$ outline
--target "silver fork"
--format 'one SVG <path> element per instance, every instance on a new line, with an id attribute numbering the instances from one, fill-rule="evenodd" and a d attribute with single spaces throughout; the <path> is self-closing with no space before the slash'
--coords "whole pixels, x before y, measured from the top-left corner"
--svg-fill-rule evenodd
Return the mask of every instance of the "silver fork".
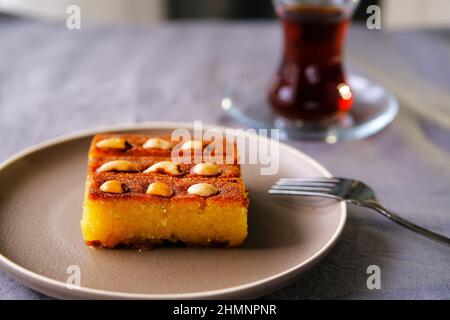
<path id="1" fill-rule="evenodd" d="M 313 196 L 333 198 L 334 199 L 373 209 L 388 218 L 400 225 L 433 240 L 450 246 L 450 239 L 444 236 L 431 231 L 417 225 L 393 213 L 382 206 L 376 198 L 373 190 L 368 186 L 362 182 L 355 180 L 343 178 L 284 178 L 277 181 L 268 192 L 273 195 Z"/>

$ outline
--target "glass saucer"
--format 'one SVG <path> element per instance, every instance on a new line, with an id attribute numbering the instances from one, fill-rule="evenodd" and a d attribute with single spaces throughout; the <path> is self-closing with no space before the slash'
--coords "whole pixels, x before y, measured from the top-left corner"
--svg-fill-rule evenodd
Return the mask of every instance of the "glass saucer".
<path id="1" fill-rule="evenodd" d="M 228 87 L 221 102 L 221 107 L 228 115 L 250 127 L 261 129 L 267 129 L 276 128 L 280 130 L 280 139 L 296 139 L 322 141 L 332 143 L 339 141 L 365 138 L 377 133 L 393 121 L 398 112 L 398 102 L 394 95 L 381 85 L 359 75 L 352 74 L 348 77 L 354 98 L 354 103 L 350 112 L 340 117 L 316 123 L 310 123 L 299 120 L 291 120 L 274 113 L 266 100 L 266 95 L 268 83 L 267 78 L 259 81 L 260 77 L 242 77 L 239 81 Z"/>

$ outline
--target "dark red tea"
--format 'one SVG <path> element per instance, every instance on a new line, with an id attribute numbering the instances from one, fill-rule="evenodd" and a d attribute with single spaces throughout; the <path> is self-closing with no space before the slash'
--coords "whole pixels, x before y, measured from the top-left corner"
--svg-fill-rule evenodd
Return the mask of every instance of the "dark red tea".
<path id="1" fill-rule="evenodd" d="M 328 118 L 340 112 L 348 111 L 352 104 L 352 93 L 345 79 L 342 64 L 342 47 L 350 18 L 337 8 L 297 6 L 278 7 L 278 14 L 282 21 L 284 32 L 284 52 L 281 64 L 269 90 L 268 98 L 274 109 L 285 117 L 316 121 Z"/>

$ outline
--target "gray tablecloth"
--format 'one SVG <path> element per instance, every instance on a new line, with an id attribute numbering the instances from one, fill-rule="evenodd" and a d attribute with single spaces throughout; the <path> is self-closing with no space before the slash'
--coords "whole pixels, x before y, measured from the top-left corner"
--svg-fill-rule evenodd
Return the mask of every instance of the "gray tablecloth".
<path id="1" fill-rule="evenodd" d="M 207 123 L 235 126 L 239 124 L 227 118 L 218 108 L 222 92 L 237 70 L 247 66 L 274 71 L 279 55 L 280 33 L 275 23 L 184 23 L 148 26 L 123 27 L 115 26 L 91 27 L 83 25 L 81 31 L 68 31 L 63 23 L 45 23 L 16 20 L 0 22 L 0 161 L 25 148 L 49 138 L 78 130 L 118 123 L 132 123 L 144 121 L 185 121 L 202 120 Z M 398 212 L 422 225 L 450 235 L 450 31 L 396 32 L 372 31 L 356 26 L 350 31 L 348 57 L 354 67 L 384 84 L 398 95 L 402 109 L 396 121 L 382 132 L 368 139 L 330 145 L 292 141 L 287 142 L 309 154 L 325 165 L 335 175 L 359 178 L 375 188 L 384 203 Z M 450 249 L 420 237 L 367 210 L 351 207 L 347 224 L 335 249 L 316 267 L 301 279 L 266 297 L 271 298 L 372 298 L 377 299 L 406 298 L 450 298 Z M 42 299 L 46 297 L 23 286 L 4 273 L 0 271 L 0 298 Z M 368 266 L 373 264 L 381 267 L 381 290 L 369 290 L 366 285 Z"/>

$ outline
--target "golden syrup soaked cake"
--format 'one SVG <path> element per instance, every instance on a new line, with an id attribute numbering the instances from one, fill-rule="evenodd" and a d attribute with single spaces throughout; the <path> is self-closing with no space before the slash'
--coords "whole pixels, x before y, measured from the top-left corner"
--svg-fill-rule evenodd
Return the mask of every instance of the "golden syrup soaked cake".
<path id="1" fill-rule="evenodd" d="M 165 241 L 178 242 L 196 246 L 224 245 L 232 247 L 241 245 L 247 236 L 247 214 L 248 200 L 246 188 L 242 180 L 236 152 L 233 152 L 232 163 L 224 164 L 200 161 L 174 161 L 171 155 L 174 147 L 181 153 L 189 152 L 189 159 L 212 145 L 205 141 L 171 141 L 169 136 L 158 137 L 136 134 L 101 134 L 94 137 L 90 148 L 88 171 L 81 224 L 83 236 L 86 244 L 111 248 L 120 245 L 136 247 L 151 246 Z M 221 153 L 225 152 L 226 148 L 222 148 Z"/>

